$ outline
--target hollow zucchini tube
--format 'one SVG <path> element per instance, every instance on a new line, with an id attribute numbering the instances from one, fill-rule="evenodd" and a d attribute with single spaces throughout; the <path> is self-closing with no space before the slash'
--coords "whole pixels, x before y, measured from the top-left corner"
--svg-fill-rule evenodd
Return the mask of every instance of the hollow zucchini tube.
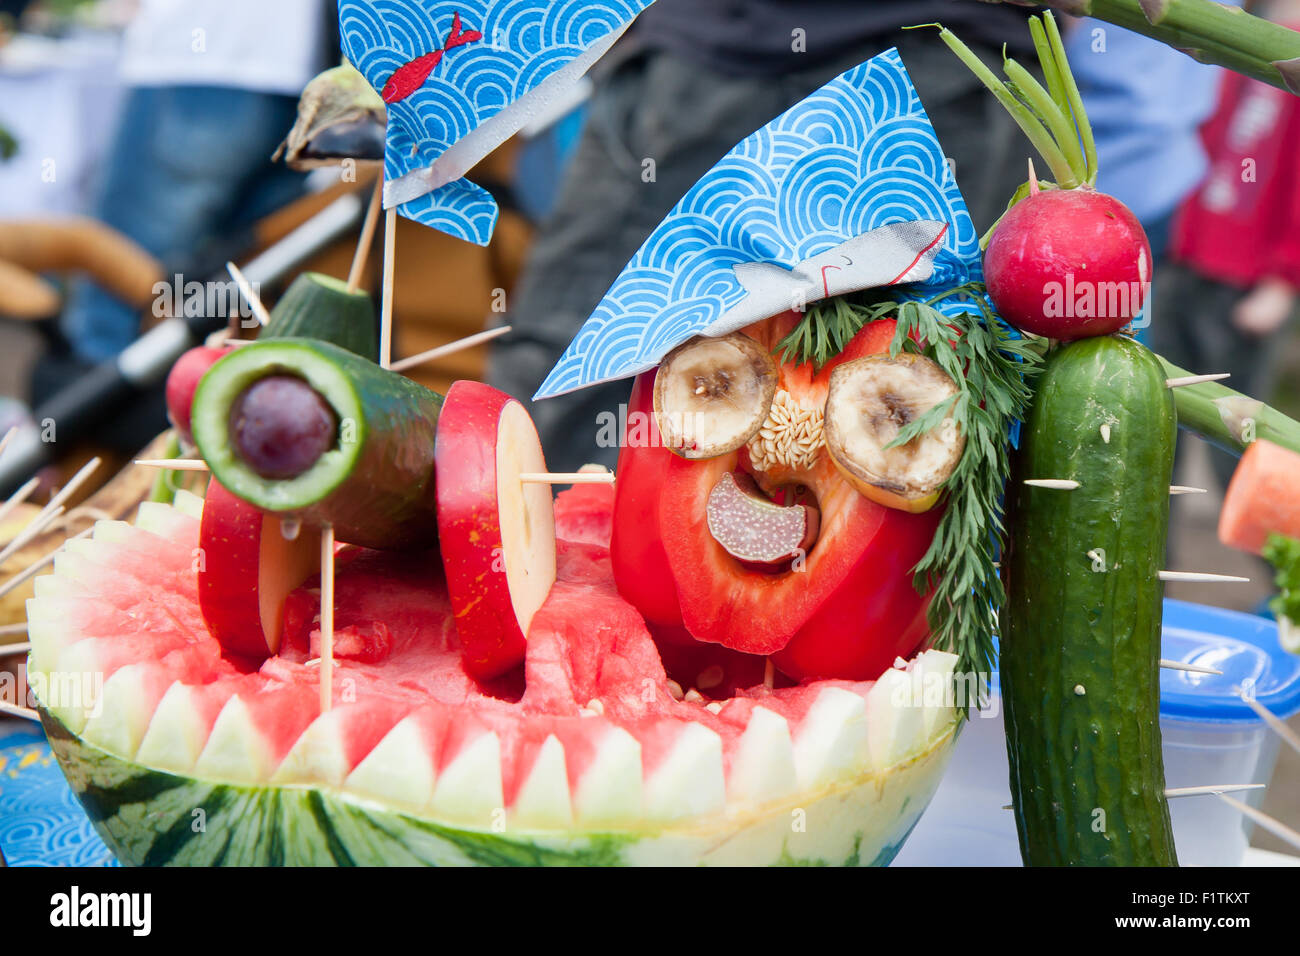
<path id="1" fill-rule="evenodd" d="M 213 365 L 201 381 L 194 398 L 192 424 L 196 444 L 217 480 L 230 492 L 265 511 L 297 517 L 309 525 L 332 524 L 338 540 L 371 548 L 398 550 L 428 548 L 436 545 L 434 442 L 442 396 L 345 349 L 313 339 L 286 338 L 254 343 L 236 350 Z M 231 433 L 233 408 L 246 390 L 265 377 L 287 375 L 303 380 L 331 407 L 338 422 L 336 440 L 310 466 L 292 478 L 272 479 L 260 475 L 239 455 Z"/>

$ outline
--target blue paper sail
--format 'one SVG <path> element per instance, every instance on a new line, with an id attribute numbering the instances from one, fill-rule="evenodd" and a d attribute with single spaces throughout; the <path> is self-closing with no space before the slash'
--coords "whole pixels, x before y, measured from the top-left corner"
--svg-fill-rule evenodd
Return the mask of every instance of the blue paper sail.
<path id="1" fill-rule="evenodd" d="M 920 298 L 981 278 L 978 238 L 953 174 L 897 51 L 892 49 L 844 73 L 738 144 L 688 191 L 630 261 L 534 396 L 539 399 L 630 376 L 655 367 L 669 350 L 696 335 L 719 335 L 822 298 L 876 286 L 913 283 L 910 294 Z M 936 306 L 943 310 L 969 311 L 975 307 L 954 300 Z"/>
<path id="2" fill-rule="evenodd" d="M 497 218 L 497 204 L 485 190 L 462 178 L 481 159 L 558 100 L 615 41 L 650 0 L 339 0 L 339 22 L 344 54 L 382 96 L 388 108 L 384 207 L 398 206 L 402 215 L 444 232 L 485 246 L 490 238 Z"/>

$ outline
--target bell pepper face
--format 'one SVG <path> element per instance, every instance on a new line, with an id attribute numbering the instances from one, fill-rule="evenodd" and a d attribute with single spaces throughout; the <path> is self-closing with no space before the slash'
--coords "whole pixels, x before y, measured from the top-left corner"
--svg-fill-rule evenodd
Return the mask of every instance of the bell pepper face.
<path id="1" fill-rule="evenodd" d="M 840 356 L 817 371 L 809 364 L 780 364 L 776 403 L 783 406 L 745 446 L 703 461 L 681 458 L 646 434 L 645 419 L 653 423 L 653 372 L 643 373 L 634 387 L 618 474 L 612 548 L 618 589 L 669 640 L 692 639 L 746 654 L 771 657 L 777 668 L 790 678 L 872 679 L 899 657 L 909 658 L 927 638 L 926 597 L 915 590 L 911 571 L 929 548 L 942 511 L 912 514 L 880 506 L 859 493 L 836 468 L 819 439 L 820 412 L 825 405 L 829 375 L 840 362 L 888 350 L 896 324 L 881 320 L 865 327 Z M 734 542 L 718 532 L 716 509 L 711 523 L 710 500 L 724 484 L 737 480 L 761 495 L 751 520 L 743 509 L 729 511 L 733 522 L 752 520 L 760 531 L 773 516 L 771 506 L 805 502 L 815 509 L 815 538 L 788 561 L 765 565 L 738 558 Z M 799 319 L 792 312 L 744 330 L 770 351 Z"/>

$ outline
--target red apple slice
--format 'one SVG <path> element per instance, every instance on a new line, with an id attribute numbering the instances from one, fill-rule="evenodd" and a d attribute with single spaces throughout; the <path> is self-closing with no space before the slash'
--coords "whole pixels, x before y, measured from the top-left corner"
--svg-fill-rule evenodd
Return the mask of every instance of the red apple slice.
<path id="1" fill-rule="evenodd" d="M 553 501 L 550 485 L 520 482 L 521 473 L 547 471 L 534 423 L 522 405 L 496 389 L 477 382 L 457 381 L 449 388 L 439 419 L 435 448 L 437 516 L 440 546 L 466 672 L 477 679 L 491 679 L 522 662 L 531 618 L 545 600 L 557 575 Z"/>
<path id="2" fill-rule="evenodd" d="M 283 536 L 280 516 L 266 513 L 232 494 L 213 479 L 209 484 L 202 515 L 198 561 L 198 590 L 201 613 L 209 630 L 226 651 L 261 661 L 279 650 L 285 601 L 288 595 L 313 574 L 319 573 L 320 533 L 303 527 L 292 541 Z"/>

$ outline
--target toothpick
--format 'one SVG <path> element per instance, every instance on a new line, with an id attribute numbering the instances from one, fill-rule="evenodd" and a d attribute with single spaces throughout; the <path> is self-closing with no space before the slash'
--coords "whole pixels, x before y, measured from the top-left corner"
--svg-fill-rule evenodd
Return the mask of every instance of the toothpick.
<path id="1" fill-rule="evenodd" d="M 265 326 L 271 321 L 269 314 L 251 284 L 240 270 L 232 261 L 228 261 L 226 265 L 229 273 L 237 285 L 242 295 L 249 305 L 260 325 Z"/>
<path id="2" fill-rule="evenodd" d="M 210 469 L 206 461 L 199 459 L 136 459 L 133 464 L 140 466 L 160 468 L 177 471 L 208 472 Z"/>
<path id="3" fill-rule="evenodd" d="M 93 471 L 99 467 L 101 461 L 100 457 L 95 457 L 80 469 L 66 485 L 63 489 L 53 496 L 42 511 L 0 552 L 0 565 L 17 552 L 43 531 L 48 524 L 64 511 L 63 503 L 87 480 Z"/>
<path id="4" fill-rule="evenodd" d="M 528 483 L 563 484 L 613 484 L 616 476 L 610 472 L 606 472 L 543 473 L 521 473 L 519 477 L 521 482 Z"/>
<path id="5" fill-rule="evenodd" d="M 397 207 L 393 206 L 386 211 L 385 222 L 384 253 L 382 284 L 380 333 L 380 367 L 391 368 L 393 298 L 394 290 L 395 246 L 397 223 Z"/>
<path id="6" fill-rule="evenodd" d="M 1161 570 L 1158 574 L 1159 579 L 1163 581 L 1180 582 L 1223 583 L 1248 583 L 1251 579 L 1247 577 L 1209 573 Z"/>
<path id="7" fill-rule="evenodd" d="M 355 293 L 359 287 L 364 268 L 373 239 L 379 212 L 382 207 L 383 177 L 381 174 L 376 180 L 374 191 L 366 215 L 347 279 L 347 293 Z"/>
<path id="8" fill-rule="evenodd" d="M 1220 799 L 1254 821 L 1258 825 L 1296 848 L 1300 848 L 1300 834 L 1274 818 L 1243 802 L 1227 796 L 1220 793 Z"/>
<path id="9" fill-rule="evenodd" d="M 1170 485 L 1170 494 L 1173 496 L 1188 494 L 1202 494 L 1207 493 L 1207 489 L 1190 486 Z"/>
<path id="10" fill-rule="evenodd" d="M 1080 482 L 1070 479 L 1027 479 L 1022 482 L 1028 486 L 1057 490 L 1073 490 L 1080 487 Z"/>
<path id="11" fill-rule="evenodd" d="M 5 645 L 0 645 L 0 656 L 12 656 L 29 652 L 31 648 L 31 642 L 24 642 Z"/>
<path id="12" fill-rule="evenodd" d="M 85 538 L 93 532 L 94 528 L 91 526 L 64 542 L 34 563 L 4 582 L 0 586 L 0 598 L 21 585 L 54 561 L 58 554 L 62 552 L 69 542 Z"/>
<path id="13" fill-rule="evenodd" d="M 18 426 L 12 426 L 0 440 L 0 455 L 3 455 L 4 450 L 5 450 L 18 430 Z"/>
<path id="14" fill-rule="evenodd" d="M 1188 672 L 1222 676 L 1223 672 L 1214 668 L 1161 658 L 1158 663 L 1161 668 Z"/>
<path id="15" fill-rule="evenodd" d="M 40 478 L 34 476 L 25 483 L 6 500 L 0 507 L 0 522 L 7 518 L 9 514 L 26 500 L 39 484 Z"/>
<path id="16" fill-rule="evenodd" d="M 24 622 L 0 626 L 0 635 L 6 635 L 20 633 L 26 633 L 28 629 L 28 623 Z"/>
<path id="17" fill-rule="evenodd" d="M 334 531 L 332 525 L 327 523 L 321 529 L 320 559 L 321 565 L 321 584 L 320 703 L 322 713 L 330 711 L 332 704 L 332 684 L 334 664 L 333 648 L 334 634 L 334 586 L 335 582 Z"/>
<path id="18" fill-rule="evenodd" d="M 418 365 L 439 359 L 446 356 L 478 345 L 504 335 L 512 330 L 511 326 L 507 325 L 474 334 L 397 361 L 389 365 L 390 370 L 400 372 Z"/>
<path id="19" fill-rule="evenodd" d="M 1266 784 L 1258 783 L 1251 784 L 1217 785 L 1197 786 L 1165 789 L 1164 796 L 1171 799 L 1190 796 L 1211 795 L 1221 795 L 1228 792 L 1232 792 L 1263 789 Z"/>
<path id="20" fill-rule="evenodd" d="M 36 722 L 40 721 L 39 714 L 34 710 L 0 701 L 0 713 L 7 714 Z"/>
<path id="21" fill-rule="evenodd" d="M 774 664 L 770 658 L 766 658 L 765 662 L 763 682 L 766 690 L 774 690 L 775 674 Z"/>
<path id="22" fill-rule="evenodd" d="M 1252 697 L 1241 692 L 1240 697 L 1252 710 L 1294 750 L 1300 753 L 1300 737 L 1283 721 Z"/>
<path id="23" fill-rule="evenodd" d="M 1196 375 L 1192 375 L 1175 378 L 1166 379 L 1166 387 L 1173 388 L 1193 385 L 1208 382 L 1218 381 L 1229 378 L 1231 373 L 1212 373 L 1214 374 Z"/>

